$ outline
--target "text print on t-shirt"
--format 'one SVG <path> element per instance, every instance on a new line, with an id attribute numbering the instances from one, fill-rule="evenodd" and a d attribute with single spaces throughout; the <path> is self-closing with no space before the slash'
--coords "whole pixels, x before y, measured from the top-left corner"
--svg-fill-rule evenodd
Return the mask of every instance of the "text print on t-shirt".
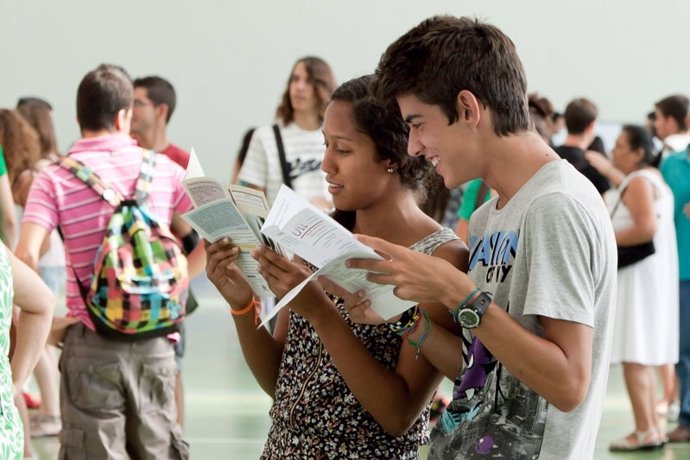
<path id="1" fill-rule="evenodd" d="M 516 253 L 519 239 L 518 233 L 514 231 L 507 231 L 500 230 L 487 234 L 482 237 L 474 236 L 470 236 L 470 243 L 471 251 L 469 267 L 470 271 L 474 270 L 477 264 L 486 268 L 486 283 L 501 283 L 505 281 L 509 273 L 512 268 Z"/>

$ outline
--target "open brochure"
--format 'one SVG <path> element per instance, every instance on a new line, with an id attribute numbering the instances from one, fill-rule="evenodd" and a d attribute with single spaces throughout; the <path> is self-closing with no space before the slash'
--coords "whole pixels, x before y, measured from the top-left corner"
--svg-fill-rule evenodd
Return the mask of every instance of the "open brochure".
<path id="1" fill-rule="evenodd" d="M 285 186 L 281 186 L 280 190 L 262 228 L 261 232 L 291 252 L 318 268 L 311 276 L 287 293 L 263 319 L 262 326 L 298 294 L 307 283 L 319 276 L 326 276 L 351 293 L 361 289 L 367 292 L 373 308 L 382 318 L 388 319 L 412 307 L 416 302 L 403 300 L 395 296 L 393 292 L 394 286 L 377 284 L 367 280 L 365 270 L 350 269 L 345 267 L 346 260 L 353 258 L 365 258 L 382 259 L 375 251 L 357 240 L 354 235 L 329 216 Z"/>
<path id="2" fill-rule="evenodd" d="M 206 240 L 214 242 L 224 237 L 229 237 L 241 252 L 237 263 L 257 295 L 264 297 L 273 296 L 266 282 L 258 271 L 258 263 L 250 256 L 250 252 L 264 244 L 278 250 L 272 242 L 260 233 L 260 229 L 268 213 L 269 208 L 263 192 L 234 184 L 225 189 L 216 179 L 206 177 L 184 180 L 184 187 L 195 208 L 181 216 L 191 226 Z"/>

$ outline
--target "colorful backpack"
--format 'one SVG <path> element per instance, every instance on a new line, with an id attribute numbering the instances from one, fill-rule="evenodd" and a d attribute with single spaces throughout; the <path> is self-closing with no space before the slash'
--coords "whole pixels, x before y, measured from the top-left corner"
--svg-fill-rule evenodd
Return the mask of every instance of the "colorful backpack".
<path id="1" fill-rule="evenodd" d="M 146 202 L 150 190 L 155 158 L 154 151 L 144 151 L 141 169 L 133 199 L 125 199 L 116 191 L 108 186 L 89 167 L 69 156 L 64 158 L 60 164 L 89 186 L 104 200 L 115 208 L 108 225 L 106 233 L 96 255 L 90 288 L 85 288 L 79 283 L 80 291 L 98 333 L 109 338 L 124 340 L 138 340 L 161 336 L 177 331 L 184 316 L 189 284 L 186 260 L 176 238 L 167 225 L 160 223 L 147 207 Z"/>

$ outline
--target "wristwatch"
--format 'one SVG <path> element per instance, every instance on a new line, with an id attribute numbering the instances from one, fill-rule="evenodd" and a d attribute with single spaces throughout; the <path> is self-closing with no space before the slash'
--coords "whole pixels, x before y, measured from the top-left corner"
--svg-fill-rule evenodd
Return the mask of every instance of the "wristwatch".
<path id="1" fill-rule="evenodd" d="M 466 305 L 457 312 L 456 321 L 464 328 L 469 329 L 476 328 L 480 323 L 482 317 L 491 303 L 491 298 L 489 294 L 485 292 L 481 292 L 479 296 L 472 302 Z"/>

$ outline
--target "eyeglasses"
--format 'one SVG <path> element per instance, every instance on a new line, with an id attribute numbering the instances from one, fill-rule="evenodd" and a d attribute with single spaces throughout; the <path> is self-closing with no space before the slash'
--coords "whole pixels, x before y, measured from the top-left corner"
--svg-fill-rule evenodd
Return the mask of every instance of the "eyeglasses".
<path id="1" fill-rule="evenodd" d="M 133 102 L 133 106 L 139 108 L 147 106 L 152 106 L 154 105 L 153 102 L 141 100 L 139 99 L 134 99 Z"/>

